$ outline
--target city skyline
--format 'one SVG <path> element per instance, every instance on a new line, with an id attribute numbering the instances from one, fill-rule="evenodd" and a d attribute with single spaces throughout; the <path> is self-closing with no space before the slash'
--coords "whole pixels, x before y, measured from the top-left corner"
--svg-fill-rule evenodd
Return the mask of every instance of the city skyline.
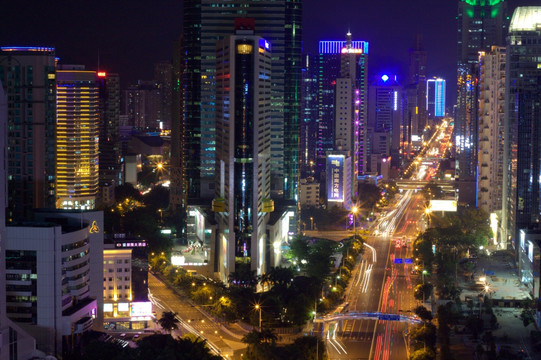
<path id="1" fill-rule="evenodd" d="M 162 60 L 170 60 L 173 54 L 173 42 L 179 39 L 182 29 L 182 1 L 164 0 L 158 5 L 150 2 L 136 3 L 124 1 L 107 2 L 101 1 L 80 1 L 56 7 L 34 0 L 7 3 L 0 17 L 4 29 L 0 37 L 1 46 L 52 46 L 64 64 L 85 64 L 89 70 L 97 70 L 98 61 L 102 70 L 119 73 L 123 87 L 140 79 L 151 79 L 153 75 L 153 64 Z M 355 3 L 341 0 L 331 2 L 322 0 L 307 0 L 303 7 L 303 51 L 316 53 L 319 40 L 342 39 L 349 29 L 357 39 L 368 41 L 371 47 L 370 72 L 375 76 L 384 71 L 399 75 L 399 80 L 407 78 L 408 50 L 414 46 L 413 36 L 419 31 L 422 35 L 427 57 L 428 76 L 439 76 L 448 80 L 447 104 L 454 104 L 456 83 L 452 80 L 456 75 L 456 24 L 457 0 L 437 1 L 423 0 L 412 2 L 399 1 Z M 508 0 L 508 9 L 537 4 L 534 0 Z"/>

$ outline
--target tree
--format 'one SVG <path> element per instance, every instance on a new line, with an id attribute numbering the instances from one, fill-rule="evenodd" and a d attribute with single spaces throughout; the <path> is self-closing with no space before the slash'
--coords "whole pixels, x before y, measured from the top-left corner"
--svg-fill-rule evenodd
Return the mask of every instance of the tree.
<path id="1" fill-rule="evenodd" d="M 310 360 L 327 360 L 327 354 L 324 341 L 314 336 L 304 336 L 299 338 L 295 339 L 294 343 L 286 346 L 284 350 L 285 354 L 281 358 L 287 359 Z"/>
<path id="2" fill-rule="evenodd" d="M 414 289 L 414 296 L 416 300 L 422 300 L 426 301 L 431 296 L 433 288 L 433 285 L 429 283 L 424 283 L 426 284 L 418 284 Z"/>
<path id="3" fill-rule="evenodd" d="M 416 326 L 410 331 L 410 335 L 411 339 L 425 344 L 427 348 L 434 349 L 436 342 L 436 328 L 434 324 L 430 323 L 424 323 Z"/>
<path id="4" fill-rule="evenodd" d="M 440 199 L 444 198 L 445 195 L 442 189 L 442 188 L 432 181 L 428 183 L 427 183 L 422 190 L 422 193 L 425 198 L 427 202 L 433 199 Z"/>
<path id="5" fill-rule="evenodd" d="M 165 330 L 170 333 L 173 330 L 179 329 L 178 328 L 179 321 L 176 317 L 176 313 L 168 311 L 164 312 L 163 312 L 161 317 L 158 321 L 159 325 Z"/>
<path id="6" fill-rule="evenodd" d="M 233 272 L 229 274 L 228 281 L 230 285 L 235 285 L 235 286 L 251 288 L 255 288 L 258 282 L 258 278 L 254 269 L 252 271 L 249 263 L 242 263 L 237 265 L 237 269 Z"/>
<path id="7" fill-rule="evenodd" d="M 431 349 L 427 349 L 421 348 L 412 353 L 410 357 L 410 360 L 432 360 L 436 359 L 436 355 Z"/>
<path id="8" fill-rule="evenodd" d="M 417 306 L 414 310 L 414 312 L 422 321 L 426 322 L 430 322 L 433 318 L 432 312 L 428 310 L 425 306 L 419 305 L 421 306 Z"/>
<path id="9" fill-rule="evenodd" d="M 535 322 L 535 301 L 533 300 L 527 300 L 525 301 L 524 301 L 522 306 L 522 310 L 520 314 L 520 319 L 522 320 L 524 327 L 526 327 L 530 324 Z"/>

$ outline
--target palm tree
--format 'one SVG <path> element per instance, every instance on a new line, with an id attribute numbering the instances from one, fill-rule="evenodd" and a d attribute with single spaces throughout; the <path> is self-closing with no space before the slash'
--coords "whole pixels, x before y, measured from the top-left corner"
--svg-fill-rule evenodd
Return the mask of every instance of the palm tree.
<path id="1" fill-rule="evenodd" d="M 169 311 L 165 312 L 163 312 L 161 317 L 158 321 L 159 325 L 169 333 L 173 330 L 179 329 L 178 328 L 179 321 L 176 317 L 176 313 Z"/>

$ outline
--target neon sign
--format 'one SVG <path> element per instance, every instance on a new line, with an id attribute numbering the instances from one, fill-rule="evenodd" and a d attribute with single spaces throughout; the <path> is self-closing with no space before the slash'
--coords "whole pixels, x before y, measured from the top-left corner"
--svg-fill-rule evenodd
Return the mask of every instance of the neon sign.
<path id="1" fill-rule="evenodd" d="M 96 221 L 93 221 L 91 226 L 89 230 L 89 233 L 97 233 L 99 232 L 99 228 Z"/>
<path id="2" fill-rule="evenodd" d="M 354 54 L 362 54 L 364 53 L 362 48 L 342 48 L 341 51 L 342 54 L 347 54 L 345 53 Z"/>

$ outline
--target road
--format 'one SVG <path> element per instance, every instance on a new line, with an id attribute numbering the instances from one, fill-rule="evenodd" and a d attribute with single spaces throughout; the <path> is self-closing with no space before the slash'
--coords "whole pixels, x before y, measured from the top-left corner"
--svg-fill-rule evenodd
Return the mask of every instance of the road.
<path id="1" fill-rule="evenodd" d="M 413 259 L 411 244 L 421 230 L 425 229 L 424 218 L 424 197 L 419 193 L 409 190 L 403 193 L 391 209 L 381 216 L 373 228 L 373 235 L 366 238 L 367 249 L 355 268 L 353 279 L 346 293 L 346 300 L 349 304 L 349 312 L 363 312 L 402 315 L 413 315 L 413 309 L 420 304 L 414 299 L 413 288 L 419 280 L 419 275 L 412 273 Z M 326 340 L 330 359 L 366 359 L 373 360 L 408 359 L 408 322 L 384 320 L 376 320 L 360 317 L 329 322 L 322 333 Z M 419 180 L 429 180 L 437 173 L 438 161 L 433 157 L 447 148 L 449 137 L 443 134 L 453 131 L 446 126 L 436 132 L 429 142 L 427 155 L 417 158 L 413 178 Z M 426 161 L 425 157 L 430 157 L 432 161 Z"/>
<path id="2" fill-rule="evenodd" d="M 154 307 L 157 312 L 157 318 L 160 318 L 162 311 L 171 311 L 175 312 L 180 323 L 180 329 L 172 334 L 174 336 L 181 336 L 187 333 L 191 333 L 206 339 L 211 349 L 216 353 L 220 354 L 226 358 L 233 358 L 233 354 L 234 350 L 246 347 L 235 334 L 225 329 L 212 317 L 203 312 L 186 297 L 181 297 L 152 274 L 150 272 L 148 276 L 149 286 L 149 299 L 154 303 Z"/>

